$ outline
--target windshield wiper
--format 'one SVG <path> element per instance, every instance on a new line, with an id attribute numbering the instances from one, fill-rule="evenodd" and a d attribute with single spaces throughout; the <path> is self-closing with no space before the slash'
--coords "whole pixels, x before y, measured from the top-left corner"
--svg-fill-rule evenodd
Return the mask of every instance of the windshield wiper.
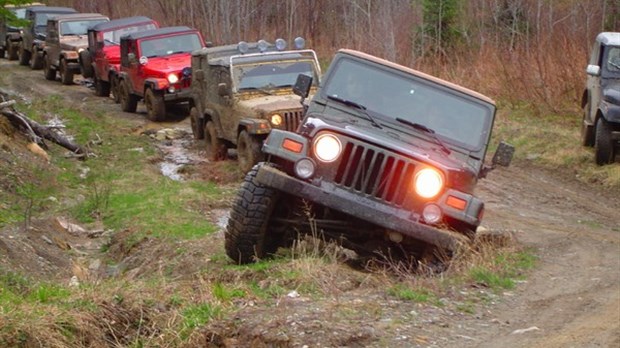
<path id="1" fill-rule="evenodd" d="M 367 118 L 371 123 L 374 126 L 381 129 L 383 128 L 370 114 L 365 106 L 358 103 L 331 95 L 326 96 L 328 99 L 336 101 L 348 106 L 356 108 L 362 110 Z"/>
<path id="2" fill-rule="evenodd" d="M 434 140 L 435 140 L 437 144 L 439 144 L 446 154 L 450 154 L 451 150 L 444 144 L 433 129 L 431 129 L 424 125 L 410 121 L 409 120 L 398 117 L 397 116 L 396 120 L 401 123 L 408 125 L 417 130 L 431 135 Z"/>

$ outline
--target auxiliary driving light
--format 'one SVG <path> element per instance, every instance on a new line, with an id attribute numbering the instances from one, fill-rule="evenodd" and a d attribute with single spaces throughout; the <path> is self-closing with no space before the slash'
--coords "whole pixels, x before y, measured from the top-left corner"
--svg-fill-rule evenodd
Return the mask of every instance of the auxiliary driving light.
<path id="1" fill-rule="evenodd" d="M 275 42 L 276 48 L 278 51 L 282 51 L 286 48 L 287 44 L 285 40 L 281 38 L 277 38 Z"/>
<path id="2" fill-rule="evenodd" d="M 434 204 L 429 204 L 424 207 L 422 214 L 422 216 L 425 222 L 429 224 L 437 224 L 442 218 L 442 212 L 440 207 Z"/>
<path id="3" fill-rule="evenodd" d="M 169 74 L 167 77 L 168 82 L 172 84 L 179 82 L 177 81 L 179 80 L 177 75 L 175 74 Z"/>
<path id="4" fill-rule="evenodd" d="M 237 47 L 240 53 L 243 54 L 247 53 L 249 50 L 249 46 L 247 42 L 243 41 L 239 42 Z"/>
<path id="5" fill-rule="evenodd" d="M 323 134 L 316 138 L 314 145 L 314 152 L 318 159 L 324 162 L 332 162 L 338 158 L 342 150 L 342 146 L 339 139 L 333 135 L 329 134 Z"/>
<path id="6" fill-rule="evenodd" d="M 269 43 L 268 45 L 267 41 L 263 40 L 259 40 L 258 43 L 258 48 L 261 53 L 265 52 L 268 48 Z"/>
<path id="7" fill-rule="evenodd" d="M 436 170 L 431 168 L 426 168 L 421 170 L 415 175 L 415 179 L 414 183 L 415 191 L 418 195 L 424 198 L 431 198 L 436 196 L 443 188 L 443 178 L 441 174 Z"/>
<path id="8" fill-rule="evenodd" d="M 302 38 L 302 37 L 298 37 L 294 39 L 294 44 L 296 49 L 303 49 L 305 45 L 305 39 Z"/>
<path id="9" fill-rule="evenodd" d="M 315 172 L 315 165 L 314 163 L 311 159 L 307 158 L 303 158 L 298 161 L 294 164 L 294 169 L 296 176 L 302 179 L 307 179 L 313 176 Z"/>
<path id="10" fill-rule="evenodd" d="M 277 114 L 275 114 L 271 116 L 270 120 L 271 124 L 275 126 L 279 126 L 283 123 L 283 119 L 281 115 Z"/>

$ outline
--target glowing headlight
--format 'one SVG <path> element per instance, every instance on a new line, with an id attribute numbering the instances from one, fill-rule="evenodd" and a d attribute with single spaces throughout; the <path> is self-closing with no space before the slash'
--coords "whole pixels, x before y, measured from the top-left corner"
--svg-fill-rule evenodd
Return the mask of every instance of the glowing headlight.
<path id="1" fill-rule="evenodd" d="M 338 138 L 330 134 L 325 134 L 320 136 L 315 140 L 314 145 L 314 152 L 319 160 L 326 162 L 331 162 L 337 159 L 340 154 L 341 154 L 342 148 L 341 144 Z"/>
<path id="2" fill-rule="evenodd" d="M 167 78 L 168 82 L 172 84 L 176 83 L 179 80 L 177 75 L 173 74 L 169 74 Z"/>
<path id="3" fill-rule="evenodd" d="M 414 183 L 415 191 L 418 195 L 424 198 L 431 198 L 437 195 L 443 188 L 443 179 L 441 174 L 437 170 L 429 168 L 426 168 L 421 170 L 416 174 Z"/>
<path id="4" fill-rule="evenodd" d="M 278 114 L 274 114 L 273 116 L 272 114 L 270 121 L 273 124 L 271 125 L 277 126 L 281 125 L 283 122 L 282 116 Z"/>
<path id="5" fill-rule="evenodd" d="M 80 53 L 86 49 L 82 48 L 79 48 L 78 51 L 78 53 Z"/>

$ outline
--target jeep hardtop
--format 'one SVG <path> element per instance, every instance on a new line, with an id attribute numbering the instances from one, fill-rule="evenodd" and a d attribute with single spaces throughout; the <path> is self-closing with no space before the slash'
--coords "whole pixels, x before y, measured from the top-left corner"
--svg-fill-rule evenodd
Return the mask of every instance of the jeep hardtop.
<path id="1" fill-rule="evenodd" d="M 49 80 L 55 80 L 58 71 L 61 78 L 61 82 L 67 86 L 73 83 L 74 74 L 80 74 L 79 53 L 87 48 L 88 44 L 87 33 L 90 27 L 100 23 L 109 21 L 109 18 L 97 13 L 76 13 L 72 14 L 57 15 L 48 19 L 47 26 L 45 45 L 43 52 L 44 72 L 45 78 Z"/>
<path id="2" fill-rule="evenodd" d="M 613 163 L 620 147 L 620 32 L 603 32 L 597 35 L 586 70 L 587 75 L 586 84 L 582 97 L 581 104 L 583 110 L 583 118 L 581 128 L 582 145 L 595 148 L 595 162 L 599 165 Z"/>
<path id="3" fill-rule="evenodd" d="M 21 23 L 16 24 L 11 21 L 16 20 L 22 23 L 26 16 L 26 8 L 33 6 L 45 6 L 44 4 L 36 3 L 24 3 L 26 4 L 14 5 L 5 5 L 4 7 L 12 14 L 13 18 L 9 18 L 4 16 L 0 16 L 0 58 L 4 58 L 6 53 L 7 58 L 10 60 L 14 60 L 18 59 L 19 45 L 22 39 L 21 36 L 22 27 Z"/>
<path id="4" fill-rule="evenodd" d="M 186 102 L 190 100 L 191 64 L 191 52 L 200 49 L 206 45 L 198 30 L 183 26 L 169 27 L 129 34 L 121 38 L 121 67 L 119 87 L 121 107 L 123 111 L 132 112 L 136 111 L 138 101 L 144 98 L 148 119 L 155 121 L 161 121 L 166 117 L 166 104 Z"/>
<path id="5" fill-rule="evenodd" d="M 273 129 L 262 148 L 268 160 L 258 164 L 247 174 L 235 200 L 225 234 L 225 247 L 227 255 L 236 262 L 247 263 L 271 255 L 280 246 L 289 246 L 299 233 L 314 233 L 338 242 L 362 255 L 371 255 L 377 252 L 394 257 L 399 253 L 409 259 L 429 261 L 438 255 L 450 254 L 473 237 L 484 213 L 484 203 L 473 194 L 478 180 L 491 169 L 483 164 L 496 112 L 495 103 L 486 96 L 420 72 L 358 51 L 343 49 L 336 54 L 308 108 L 302 123 L 296 132 Z M 514 149 L 503 142 L 494 157 L 493 164 L 508 165 Z M 300 75 L 294 89 L 303 98 L 307 97 L 310 83 L 308 76 Z"/>
<path id="6" fill-rule="evenodd" d="M 261 147 L 264 140 L 272 129 L 295 131 L 301 122 L 303 111 L 298 98 L 291 90 L 299 74 L 306 74 L 318 83 L 320 76 L 320 68 L 315 51 L 303 48 L 303 39 L 297 38 L 295 50 L 285 50 L 286 42 L 281 39 L 276 40 L 276 45 L 269 44 L 265 41 L 207 48 L 194 52 L 192 59 L 192 97 L 190 114 L 194 139 L 204 139 L 209 160 L 214 161 L 225 159 L 228 148 L 237 148 L 239 167 L 243 173 L 248 172 L 262 157 Z"/>
<path id="7" fill-rule="evenodd" d="M 26 18 L 29 22 L 28 26 L 23 28 L 22 39 L 19 46 L 19 65 L 29 65 L 33 69 L 41 69 L 43 65 L 42 55 L 45 44 L 46 37 L 47 23 L 48 18 L 56 15 L 73 13 L 77 13 L 76 9 L 65 7 L 39 6 L 34 6 L 26 8 Z"/>
<path id="8" fill-rule="evenodd" d="M 159 28 L 158 22 L 148 17 L 142 16 L 135 16 L 133 17 L 121 18 L 98 24 L 88 29 L 88 48 L 80 53 L 80 63 L 83 76 L 87 78 L 94 78 L 95 94 L 98 96 L 108 97 L 112 91 L 115 102 L 120 102 L 118 90 L 118 75 L 120 71 L 120 45 L 121 37 L 125 35 L 142 31 L 157 29 Z"/>

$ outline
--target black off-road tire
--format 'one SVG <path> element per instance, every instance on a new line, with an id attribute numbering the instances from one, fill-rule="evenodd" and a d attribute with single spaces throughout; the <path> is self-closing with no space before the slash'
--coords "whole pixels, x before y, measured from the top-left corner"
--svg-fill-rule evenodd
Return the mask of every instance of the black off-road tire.
<path id="1" fill-rule="evenodd" d="M 69 70 L 68 65 L 66 59 L 61 59 L 59 65 L 59 71 L 61 78 L 61 83 L 64 85 L 69 85 L 73 84 L 73 80 L 74 74 Z"/>
<path id="2" fill-rule="evenodd" d="M 38 54 L 37 52 L 33 52 L 35 53 L 31 54 L 31 58 L 29 62 L 30 68 L 33 70 L 39 70 L 43 68 L 44 64 L 43 56 Z"/>
<path id="3" fill-rule="evenodd" d="M 23 45 L 20 45 L 19 50 L 19 65 L 27 66 L 29 63 L 31 56 L 31 52 L 24 49 Z"/>
<path id="4" fill-rule="evenodd" d="M 89 51 L 88 50 L 84 50 L 79 53 L 79 60 L 81 71 L 81 75 L 85 78 L 91 78 L 95 77 L 94 69 L 92 65 L 92 59 Z"/>
<path id="5" fill-rule="evenodd" d="M 249 134 L 246 130 L 242 130 L 239 134 L 237 144 L 237 148 L 239 167 L 242 172 L 246 173 L 257 163 L 263 160 L 265 155 L 261 152 L 262 142 L 263 138 L 258 136 L 253 136 Z"/>
<path id="6" fill-rule="evenodd" d="M 150 88 L 146 91 L 144 99 L 147 112 L 147 116 L 149 120 L 156 122 L 165 120 L 166 112 L 166 107 L 165 102 L 162 95 L 156 93 Z"/>
<path id="7" fill-rule="evenodd" d="M 110 86 L 112 96 L 115 103 L 120 103 L 120 88 L 119 79 L 117 75 L 115 74 L 110 74 L 109 80 L 110 82 L 111 88 Z"/>
<path id="8" fill-rule="evenodd" d="M 121 80 L 119 84 L 120 96 L 120 103 L 122 111 L 128 112 L 135 113 L 137 108 L 138 99 L 135 95 L 131 93 L 128 84 L 125 80 Z"/>
<path id="9" fill-rule="evenodd" d="M 18 59 L 19 58 L 18 49 L 19 49 L 18 46 L 13 45 L 9 43 L 7 46 L 7 59 L 13 61 Z"/>
<path id="10" fill-rule="evenodd" d="M 0 58 L 5 58 L 5 50 L 4 48 L 0 48 Z M 6 47 L 10 47 L 7 43 Z"/>
<path id="11" fill-rule="evenodd" d="M 611 135 L 611 128 L 609 124 L 603 117 L 599 117 L 596 123 L 595 151 L 595 161 L 598 166 L 613 163 L 615 159 L 615 153 L 614 142 Z"/>
<path id="12" fill-rule="evenodd" d="M 204 130 L 205 147 L 206 149 L 207 159 L 214 162 L 216 161 L 225 160 L 227 156 L 227 147 L 221 139 L 217 137 L 216 127 L 213 121 L 209 120 L 205 125 Z"/>
<path id="13" fill-rule="evenodd" d="M 45 79 L 48 80 L 52 81 L 56 79 L 57 72 L 55 68 L 51 66 L 51 65 L 47 57 L 44 57 L 44 63 L 43 70 Z"/>
<path id="14" fill-rule="evenodd" d="M 584 109 L 582 122 L 581 127 L 581 142 L 583 146 L 590 147 L 594 147 L 595 131 L 593 125 L 586 125 L 585 120 L 586 122 L 588 111 L 590 106 L 591 105 L 587 104 Z"/>
<path id="15" fill-rule="evenodd" d="M 95 83 L 94 81 L 95 89 L 95 95 L 102 97 L 109 97 L 110 93 L 110 86 L 109 82 L 99 79 L 95 78 Z"/>
<path id="16" fill-rule="evenodd" d="M 236 196 L 225 233 L 225 246 L 226 254 L 235 262 L 239 264 L 251 263 L 268 256 L 277 250 L 279 239 L 277 234 L 270 234 L 269 227 L 269 221 L 279 198 L 279 192 L 273 189 L 259 184 L 256 179 L 259 168 L 266 163 L 261 163 L 252 168 L 246 175 L 243 183 Z"/>

